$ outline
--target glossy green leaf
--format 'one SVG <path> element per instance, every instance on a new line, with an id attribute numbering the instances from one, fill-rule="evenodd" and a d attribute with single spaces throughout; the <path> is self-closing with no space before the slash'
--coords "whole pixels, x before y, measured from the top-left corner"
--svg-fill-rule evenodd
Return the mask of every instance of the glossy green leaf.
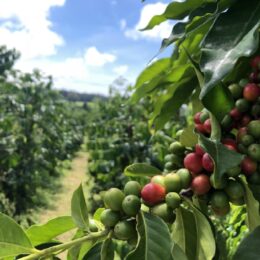
<path id="1" fill-rule="evenodd" d="M 199 7 L 204 3 L 209 2 L 211 1 L 195 0 L 186 0 L 188 1 L 180 2 L 175 2 L 175 1 L 169 4 L 163 14 L 154 16 L 149 22 L 148 25 L 142 30 L 147 30 L 151 29 L 157 25 L 158 25 L 163 22 L 167 19 L 171 19 L 180 20 L 186 17 L 190 12 Z"/>
<path id="2" fill-rule="evenodd" d="M 131 176 L 136 177 L 140 176 L 141 177 L 146 177 L 157 175 L 159 175 L 163 173 L 158 169 L 155 167 L 148 164 L 142 163 L 135 163 L 125 168 L 124 173 L 127 176 Z"/>
<path id="3" fill-rule="evenodd" d="M 194 147 L 198 142 L 198 137 L 194 132 L 194 126 L 192 125 L 184 129 L 180 137 L 180 141 L 183 146 L 190 147 Z"/>
<path id="4" fill-rule="evenodd" d="M 0 214 L 0 258 L 5 257 L 16 256 L 20 254 L 33 253 L 37 252 L 37 250 L 33 247 L 31 242 L 26 234 L 20 226 L 13 220 L 7 216 L 1 213 Z"/>
<path id="5" fill-rule="evenodd" d="M 98 243 L 92 247 L 82 259 L 83 260 L 101 260 L 101 256 L 102 242 Z"/>
<path id="6" fill-rule="evenodd" d="M 233 258 L 233 260 L 254 260 L 259 259 L 260 253 L 260 226 L 257 227 L 257 228 L 246 237 L 242 240 L 241 244 L 239 245 L 237 250 Z"/>
<path id="7" fill-rule="evenodd" d="M 257 0 L 252 0 L 249 5 L 247 1 L 237 1 L 225 12 L 220 15 L 203 42 L 200 66 L 205 75 L 205 84 L 201 93 L 201 98 L 204 99 L 211 89 L 220 83 L 220 82 L 233 68 L 238 59 L 243 56 L 250 56 L 255 52 L 258 46 L 259 36 L 258 30 L 260 23 L 260 2 Z"/>
<path id="8" fill-rule="evenodd" d="M 31 241 L 34 246 L 51 241 L 51 240 L 64 233 L 75 228 L 76 228 L 75 224 L 70 216 L 61 216 L 63 217 L 58 217 L 51 220 L 44 224 L 40 225 L 34 225 L 27 229 L 26 231 L 27 235 Z"/>
<path id="9" fill-rule="evenodd" d="M 173 249 L 172 250 L 172 254 L 173 260 L 188 260 L 188 259 L 185 253 L 180 247 L 178 244 L 174 243 Z"/>
<path id="10" fill-rule="evenodd" d="M 154 215 L 144 212 L 139 213 L 137 221 L 138 241 L 136 248 L 131 252 L 130 252 L 126 258 L 126 260 L 134 260 L 138 259 L 147 260 L 160 260 L 162 259 L 167 260 L 171 260 L 171 250 L 172 244 L 170 235 L 168 227 L 162 219 Z"/>
<path id="11" fill-rule="evenodd" d="M 213 158 L 215 167 L 214 168 L 213 179 L 215 187 L 219 187 L 221 186 L 223 177 L 227 170 L 238 165 L 239 165 L 243 158 L 243 155 L 242 155 L 227 148 L 219 141 L 210 139 L 200 134 L 199 139 L 199 143 L 206 152 L 209 153 L 212 158 Z"/>
<path id="12" fill-rule="evenodd" d="M 260 226 L 260 207 L 259 203 L 254 197 L 251 190 L 250 189 L 245 181 L 244 180 L 242 181 L 245 191 L 245 201 L 247 209 L 247 225 L 250 231 L 252 231 L 258 226 Z"/>
<path id="13" fill-rule="evenodd" d="M 74 191 L 71 202 L 71 214 L 74 221 L 79 228 L 83 230 L 88 230 L 89 223 L 88 212 L 88 211 L 84 195 L 82 185 L 81 183 L 80 186 Z"/>
<path id="14" fill-rule="evenodd" d="M 101 260 L 114 260 L 114 247 L 113 240 L 110 238 L 109 238 L 105 240 L 102 245 L 101 252 Z"/>
<path id="15" fill-rule="evenodd" d="M 215 241 L 211 226 L 208 220 L 203 213 L 196 208 L 192 203 L 187 200 L 186 202 L 188 203 L 189 209 L 181 207 L 176 210 L 176 220 L 173 225 L 172 237 L 174 241 L 182 250 L 186 255 L 188 260 L 206 260 L 211 259 L 214 257 L 216 249 Z M 176 255 L 178 252 L 178 247 L 177 249 Z"/>

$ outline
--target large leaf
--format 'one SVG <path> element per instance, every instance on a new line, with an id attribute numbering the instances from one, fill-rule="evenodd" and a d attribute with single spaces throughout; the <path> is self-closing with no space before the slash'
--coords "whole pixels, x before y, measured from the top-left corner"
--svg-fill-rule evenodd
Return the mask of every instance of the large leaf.
<path id="1" fill-rule="evenodd" d="M 215 254 L 216 248 L 214 236 L 209 221 L 202 212 L 197 209 L 192 203 L 187 200 L 188 205 L 190 209 L 188 209 L 181 207 L 177 209 L 176 214 L 176 220 L 173 226 L 173 230 L 172 235 L 174 241 L 182 250 L 186 255 L 189 260 L 207 260 L 213 258 Z M 180 253 L 179 247 L 175 247 L 177 248 L 172 250 L 174 254 Z"/>
<path id="2" fill-rule="evenodd" d="M 236 252 L 233 258 L 233 260 L 254 260 L 259 259 L 260 253 L 260 226 L 259 226 L 245 238 L 243 239 Z"/>
<path id="3" fill-rule="evenodd" d="M 239 58 L 243 56 L 250 56 L 255 52 L 258 46 L 259 37 L 258 28 L 260 24 L 260 2 L 257 0 L 251 0 L 250 4 L 246 1 L 236 1 L 227 11 L 222 13 L 218 18 L 204 40 L 200 65 L 205 75 L 205 85 L 201 93 L 202 100 L 209 92 L 215 86 L 230 72 Z"/>
<path id="4" fill-rule="evenodd" d="M 172 247 L 171 239 L 168 227 L 162 219 L 158 217 L 144 212 L 139 213 L 137 221 L 138 221 L 137 227 L 138 235 L 138 240 L 137 247 L 131 252 L 130 252 L 126 258 L 126 260 L 134 260 L 138 259 L 147 260 L 160 260 L 162 259 L 167 260 L 171 260 L 171 245 Z"/>
<path id="5" fill-rule="evenodd" d="M 29 238 L 34 246 L 36 246 L 40 244 L 48 242 L 55 238 L 59 235 L 64 233 L 75 228 L 76 228 L 75 224 L 70 216 L 61 216 L 63 217 L 58 217 L 53 219 L 42 225 L 34 225 L 27 229 L 26 233 Z"/>
<path id="6" fill-rule="evenodd" d="M 169 4 L 165 10 L 163 14 L 154 16 L 149 22 L 148 25 L 142 30 L 147 30 L 151 29 L 157 25 L 158 25 L 168 19 L 182 19 L 186 17 L 190 12 L 199 7 L 204 3 L 210 2 L 211 1 L 199 0 L 186 0 L 188 1 L 181 2 L 177 2 L 175 1 Z"/>
<path id="7" fill-rule="evenodd" d="M 0 257 L 6 257 L 15 256 L 21 254 L 28 254 L 37 252 L 37 250 L 33 247 L 31 242 L 24 231 L 23 230 L 16 222 L 7 216 L 1 213 L 0 214 Z"/>
<path id="8" fill-rule="evenodd" d="M 247 209 L 247 225 L 250 231 L 252 231 L 258 226 L 260 226 L 260 207 L 259 203 L 254 197 L 246 182 L 243 179 L 243 184 L 245 191 L 245 201 Z"/>
<path id="9" fill-rule="evenodd" d="M 83 230 L 87 230 L 89 225 L 88 211 L 84 195 L 82 186 L 80 183 L 80 186 L 74 191 L 71 202 L 71 214 L 74 221 L 79 228 Z"/>
<path id="10" fill-rule="evenodd" d="M 101 260 L 101 256 L 102 242 L 98 243 L 91 248 L 82 259 L 83 260 Z"/>
<path id="11" fill-rule="evenodd" d="M 223 177 L 227 170 L 236 166 L 239 165 L 243 158 L 243 155 L 242 155 L 227 148 L 218 140 L 210 139 L 200 134 L 199 139 L 199 143 L 206 152 L 210 154 L 214 161 L 213 183 L 216 188 L 222 186 Z"/>
<path id="12" fill-rule="evenodd" d="M 155 167 L 148 164 L 142 163 L 135 163 L 125 168 L 124 173 L 126 176 L 143 177 L 147 177 L 157 175 L 159 175 L 163 173 L 158 169 Z"/>
<path id="13" fill-rule="evenodd" d="M 101 252 L 101 260 L 114 260 L 114 247 L 113 240 L 111 238 L 107 238 L 103 243 L 102 245 Z"/>

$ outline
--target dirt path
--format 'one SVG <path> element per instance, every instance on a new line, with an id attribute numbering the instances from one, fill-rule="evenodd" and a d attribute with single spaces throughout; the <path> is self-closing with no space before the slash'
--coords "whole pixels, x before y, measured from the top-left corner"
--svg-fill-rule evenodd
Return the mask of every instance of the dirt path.
<path id="1" fill-rule="evenodd" d="M 44 210 L 40 215 L 38 219 L 39 219 L 38 223 L 45 223 L 50 219 L 54 218 L 58 216 L 70 215 L 70 204 L 73 192 L 79 185 L 83 181 L 87 178 L 86 172 L 87 168 L 87 153 L 81 150 L 72 161 L 71 165 L 71 169 L 67 170 L 66 171 L 62 180 L 62 188 L 60 193 L 54 196 L 53 200 L 55 203 L 51 205 L 51 209 Z M 63 241 L 68 241 L 73 234 L 69 232 L 59 237 Z M 62 259 L 66 259 L 65 254 L 58 255 Z"/>

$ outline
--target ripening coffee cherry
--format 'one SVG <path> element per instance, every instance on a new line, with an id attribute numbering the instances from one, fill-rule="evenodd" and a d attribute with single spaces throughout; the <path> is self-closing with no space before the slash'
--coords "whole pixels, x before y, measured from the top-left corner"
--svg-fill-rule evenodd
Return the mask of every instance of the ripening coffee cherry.
<path id="1" fill-rule="evenodd" d="M 167 174 L 165 177 L 165 182 L 164 180 L 165 187 L 167 192 L 178 192 L 182 189 L 181 180 L 181 179 L 179 175 L 174 173 L 175 174 Z"/>
<path id="2" fill-rule="evenodd" d="M 239 128 L 237 135 L 236 141 L 240 143 L 241 142 L 241 138 L 248 133 L 247 128 L 245 127 L 241 127 L 243 128 Z"/>
<path id="3" fill-rule="evenodd" d="M 151 213 L 159 217 L 165 221 L 165 222 L 169 223 L 173 223 L 176 217 L 172 209 L 168 207 L 166 203 L 161 203 L 163 204 L 159 204 L 151 208 Z"/>
<path id="4" fill-rule="evenodd" d="M 243 91 L 243 97 L 247 100 L 251 102 L 253 102 L 257 100 L 260 95 L 260 86 L 259 88 L 256 84 L 252 83 L 248 83 L 245 87 Z"/>
<path id="5" fill-rule="evenodd" d="M 257 168 L 257 163 L 249 157 L 245 157 L 242 161 L 241 164 L 241 168 L 243 173 L 247 176 L 249 176 L 256 172 Z"/>
<path id="6" fill-rule="evenodd" d="M 210 134 L 211 132 L 211 121 L 212 120 L 208 119 L 204 122 L 203 126 L 206 132 L 206 133 Z"/>
<path id="7" fill-rule="evenodd" d="M 260 76 L 258 72 L 256 71 L 251 73 L 250 72 L 249 78 L 250 82 L 255 83 L 259 83 L 259 81 L 260 77 L 258 76 Z"/>
<path id="8" fill-rule="evenodd" d="M 250 105 L 249 101 L 245 100 L 247 99 L 241 98 L 237 100 L 235 104 L 235 105 L 239 112 L 243 113 L 249 110 L 250 106 Z"/>
<path id="9" fill-rule="evenodd" d="M 140 197 L 141 191 L 141 187 L 140 183 L 139 183 L 136 181 L 129 181 L 125 184 L 124 189 L 125 196 L 126 195 L 135 195 Z"/>
<path id="10" fill-rule="evenodd" d="M 259 68 L 260 60 L 260 56 L 256 56 L 251 60 L 250 64 L 253 70 L 257 71 Z"/>
<path id="11" fill-rule="evenodd" d="M 241 141 L 242 144 L 247 147 L 248 146 L 254 143 L 254 139 L 251 135 L 245 134 L 247 135 L 242 136 Z"/>
<path id="12" fill-rule="evenodd" d="M 120 211 L 122 208 L 122 202 L 125 196 L 123 192 L 120 189 L 116 188 L 112 188 L 105 192 L 104 198 L 104 202 L 107 207 L 115 211 Z"/>
<path id="13" fill-rule="evenodd" d="M 258 162 L 260 162 L 260 144 L 251 144 L 248 148 L 248 155 L 254 160 Z"/>
<path id="14" fill-rule="evenodd" d="M 176 173 L 180 178 L 181 183 L 181 187 L 184 189 L 188 188 L 190 185 L 192 178 L 192 177 L 189 171 L 185 168 L 183 168 L 179 169 Z"/>
<path id="15" fill-rule="evenodd" d="M 205 153 L 202 158 L 202 164 L 204 169 L 209 172 L 213 172 L 214 170 L 214 163 L 212 159 L 208 153 Z"/>
<path id="16" fill-rule="evenodd" d="M 165 186 L 165 182 L 164 184 L 165 180 L 165 176 L 161 175 L 156 175 L 151 178 L 151 183 L 156 183 L 162 186 Z"/>
<path id="17" fill-rule="evenodd" d="M 181 203 L 181 198 L 179 194 L 175 192 L 169 192 L 166 196 L 165 201 L 166 199 L 166 203 L 168 207 L 174 210 L 175 209 L 179 207 Z"/>
<path id="18" fill-rule="evenodd" d="M 120 219 L 120 213 L 116 211 L 112 211 L 111 209 L 106 209 L 101 213 L 100 218 L 100 220 L 103 225 L 107 227 L 114 227 Z"/>
<path id="19" fill-rule="evenodd" d="M 201 124 L 200 118 L 201 112 L 198 112 L 194 115 L 193 120 L 194 118 L 194 123 L 197 124 Z"/>
<path id="20" fill-rule="evenodd" d="M 134 221 L 130 221 L 124 220 L 117 223 L 114 228 L 114 234 L 117 239 L 123 240 L 127 240 L 135 237 L 136 235 L 135 223 Z"/>
<path id="21" fill-rule="evenodd" d="M 201 174 L 193 178 L 191 185 L 191 187 L 193 191 L 196 195 L 203 195 L 207 193 L 211 188 L 211 186 L 210 181 L 208 176 L 204 174 Z"/>
<path id="22" fill-rule="evenodd" d="M 250 122 L 252 119 L 249 115 L 244 115 L 241 120 L 240 122 L 240 126 L 243 127 L 247 126 Z"/>
<path id="23" fill-rule="evenodd" d="M 241 97 L 243 92 L 243 88 L 238 84 L 232 84 L 228 86 L 229 89 L 234 99 L 237 99 Z"/>
<path id="24" fill-rule="evenodd" d="M 133 216 L 137 215 L 140 210 L 141 206 L 141 204 L 140 200 L 137 196 L 133 195 L 127 195 L 124 199 L 122 203 L 122 208 L 125 214 L 129 216 Z"/>
<path id="25" fill-rule="evenodd" d="M 210 198 L 210 202 L 212 207 L 215 208 L 221 209 L 222 208 L 228 207 L 229 201 L 228 195 L 223 191 L 218 191 L 218 190 L 213 192 Z"/>
<path id="26" fill-rule="evenodd" d="M 196 174 L 197 173 L 201 172 L 203 168 L 202 165 L 202 157 L 199 155 L 195 153 L 190 153 L 186 155 L 184 159 L 184 164 L 185 168 L 192 172 Z"/>
<path id="27" fill-rule="evenodd" d="M 195 147 L 195 153 L 201 156 L 202 156 L 206 153 L 205 152 L 202 147 L 198 144 L 196 144 Z"/>
<path id="28" fill-rule="evenodd" d="M 143 200 L 147 205 L 152 205 L 150 206 L 157 204 L 165 199 L 165 188 L 162 186 L 158 184 L 154 183 L 147 183 L 143 188 L 141 192 L 141 196 Z"/>
<path id="29" fill-rule="evenodd" d="M 202 111 L 200 115 L 200 122 L 203 124 L 208 118 L 209 120 L 209 113 L 206 111 Z"/>
<path id="30" fill-rule="evenodd" d="M 205 129 L 203 124 L 195 124 L 195 126 L 194 126 L 196 131 L 199 133 L 203 133 L 201 134 L 207 133 Z"/>
<path id="31" fill-rule="evenodd" d="M 260 120 L 255 120 L 251 121 L 248 125 L 247 130 L 248 128 L 248 133 L 254 137 L 255 138 L 259 140 L 260 138 Z"/>
<path id="32" fill-rule="evenodd" d="M 237 121 L 241 119 L 242 118 L 242 114 L 236 107 L 234 108 L 230 111 L 230 115 L 233 119 Z"/>
<path id="33" fill-rule="evenodd" d="M 236 200 L 244 196 L 244 190 L 243 186 L 240 182 L 233 180 L 230 179 L 227 184 L 226 189 L 225 187 L 225 191 L 230 199 L 232 199 Z"/>
<path id="34" fill-rule="evenodd" d="M 237 145 L 235 140 L 230 138 L 226 138 L 222 140 L 222 143 L 230 150 L 237 151 Z"/>

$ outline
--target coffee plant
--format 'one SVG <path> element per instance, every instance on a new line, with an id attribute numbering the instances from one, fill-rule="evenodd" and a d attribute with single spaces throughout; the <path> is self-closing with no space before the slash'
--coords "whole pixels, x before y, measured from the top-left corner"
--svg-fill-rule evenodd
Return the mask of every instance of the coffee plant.
<path id="1" fill-rule="evenodd" d="M 120 259 L 118 247 L 123 244 L 127 246 L 126 260 L 136 259 L 163 260 L 171 259 L 192 260 L 210 260 L 214 259 L 253 260 L 258 259 L 260 254 L 260 214 L 259 210 L 260 170 L 260 123 L 259 104 L 260 92 L 259 79 L 260 63 L 259 48 L 260 2 L 256 0 L 249 1 L 233 0 L 188 0 L 179 2 L 174 1 L 168 5 L 163 14 L 153 17 L 145 29 L 150 29 L 167 20 L 175 20 L 171 35 L 163 40 L 160 51 L 174 44 L 173 52 L 170 58 L 162 58 L 149 65 L 138 77 L 131 100 L 135 104 L 149 97 L 149 126 L 152 131 L 163 129 L 182 108 L 192 109 L 193 122 L 173 135 L 174 139 L 169 145 L 163 169 L 146 162 L 135 162 L 124 169 L 124 175 L 132 178 L 122 187 L 110 187 L 102 197 L 104 207 L 97 209 L 93 216 L 89 215 L 82 185 L 74 192 L 71 202 L 71 216 L 58 217 L 42 225 L 34 225 L 25 231 L 7 215 L 0 214 L 0 256 L 4 259 L 59 259 L 56 255 L 67 250 L 67 259 Z M 69 230 L 75 230 L 72 239 L 67 242 L 62 242 L 56 237 Z M 103 127 L 102 131 L 109 131 Z"/>

